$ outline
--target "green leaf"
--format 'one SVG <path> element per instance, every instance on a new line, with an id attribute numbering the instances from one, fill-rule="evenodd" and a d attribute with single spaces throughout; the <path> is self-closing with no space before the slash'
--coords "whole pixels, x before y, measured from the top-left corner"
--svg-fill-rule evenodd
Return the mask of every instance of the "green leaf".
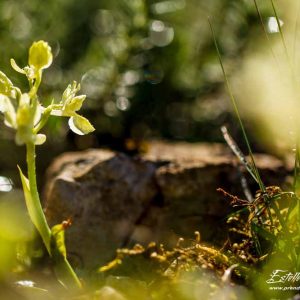
<path id="1" fill-rule="evenodd" d="M 253 231 L 259 235 L 267 240 L 271 241 L 271 242 L 275 243 L 277 239 L 275 235 L 272 233 L 268 231 L 261 226 L 258 225 L 254 223 L 252 223 L 251 226 Z"/>
<path id="2" fill-rule="evenodd" d="M 48 251 L 50 251 L 50 231 L 38 208 L 36 207 L 35 202 L 32 196 L 30 188 L 29 181 L 23 173 L 19 166 L 18 167 L 21 179 L 24 195 L 27 208 L 30 217 L 32 222 L 40 233 Z"/>
<path id="3" fill-rule="evenodd" d="M 31 219 L 37 228 L 38 223 L 37 218 L 35 214 L 35 210 L 33 206 L 32 205 L 32 201 L 29 184 L 29 181 L 23 173 L 19 166 L 18 167 L 19 171 L 23 188 L 25 199 L 29 214 L 31 218 Z"/>
<path id="4" fill-rule="evenodd" d="M 39 70 L 47 68 L 51 65 L 53 58 L 52 51 L 51 53 L 51 48 L 48 44 L 48 43 L 42 40 L 33 43 L 29 50 L 29 63 L 30 67 L 33 67 L 34 69 Z"/>
<path id="5" fill-rule="evenodd" d="M 277 245 L 278 250 L 282 252 L 282 253 L 286 253 L 287 247 L 287 243 L 284 239 L 280 238 L 279 240 L 278 238 Z"/>
<path id="6" fill-rule="evenodd" d="M 75 133 L 79 135 L 84 135 L 94 131 L 95 129 L 87 119 L 81 116 L 76 114 L 76 115 L 70 118 L 68 123 L 71 130 Z"/>

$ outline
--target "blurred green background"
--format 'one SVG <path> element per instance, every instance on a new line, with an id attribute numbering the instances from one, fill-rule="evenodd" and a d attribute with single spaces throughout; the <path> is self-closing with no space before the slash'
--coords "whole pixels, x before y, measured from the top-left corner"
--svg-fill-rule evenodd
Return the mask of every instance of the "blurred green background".
<path id="1" fill-rule="evenodd" d="M 44 79 L 40 91 L 41 101 L 45 103 L 60 97 L 67 84 L 74 80 L 81 82 L 82 90 L 88 97 L 82 113 L 95 125 L 96 133 L 86 136 L 76 136 L 69 132 L 66 121 L 53 118 L 46 130 L 48 138 L 46 146 L 39 148 L 38 159 L 39 169 L 43 172 L 53 157 L 62 151 L 83 149 L 91 147 L 105 146 L 120 150 L 128 150 L 128 138 L 137 144 L 141 141 L 156 138 L 191 141 L 223 141 L 219 127 L 224 124 L 236 124 L 230 112 L 230 106 L 223 85 L 223 78 L 206 17 L 211 16 L 223 57 L 229 74 L 238 68 L 245 50 L 255 46 L 263 35 L 253 2 L 246 0 L 165 0 L 160 1 L 142 0 L 98 0 L 82 1 L 68 0 L 42 1 L 0 0 L 0 67 L 15 84 L 27 89 L 25 79 L 10 68 L 9 59 L 13 57 L 21 67 L 27 64 L 28 48 L 33 41 L 43 39 L 50 43 L 55 57 L 53 65 L 44 74 Z M 24 157 L 24 149 L 14 145 L 14 134 L 3 126 L 0 132 L 0 174 L 16 179 L 16 163 L 22 164 Z M 268 16 L 269 7 L 260 6 L 262 14 Z"/>
<path id="2" fill-rule="evenodd" d="M 240 68 L 244 55 L 261 44 L 264 37 L 253 1 L 245 0 L 94 0 L 85 1 L 71 0 L 42 1 L 38 0 L 0 0 L 0 70 L 6 73 L 13 83 L 26 91 L 28 87 L 24 77 L 12 70 L 9 61 L 13 57 L 21 67 L 27 65 L 28 49 L 33 42 L 42 39 L 49 42 L 54 54 L 54 61 L 51 67 L 44 72 L 43 82 L 39 91 L 40 99 L 45 104 L 60 98 L 67 85 L 74 80 L 81 83 L 83 93 L 88 96 L 81 114 L 88 118 L 97 130 L 88 136 L 77 136 L 68 130 L 67 120 L 52 118 L 46 128 L 47 144 L 37 148 L 38 182 L 42 187 L 46 168 L 54 157 L 63 152 L 103 146 L 118 150 L 131 152 L 146 140 L 161 139 L 194 142 L 224 142 L 219 128 L 224 124 L 229 125 L 230 131 L 239 142 L 240 133 L 223 84 L 223 78 L 207 19 L 210 15 L 228 74 L 233 74 Z M 34 232 L 24 207 L 21 190 L 15 189 L 9 194 L 11 182 L 18 188 L 21 182 L 15 165 L 19 164 L 25 170 L 25 149 L 14 144 L 14 132 L 2 125 L 0 132 L 0 246 L 0 282 L 19 260 L 23 266 L 27 266 L 40 257 L 40 245 L 25 244 L 33 238 Z M 264 20 L 273 15 L 268 1 L 260 1 L 260 9 Z"/>

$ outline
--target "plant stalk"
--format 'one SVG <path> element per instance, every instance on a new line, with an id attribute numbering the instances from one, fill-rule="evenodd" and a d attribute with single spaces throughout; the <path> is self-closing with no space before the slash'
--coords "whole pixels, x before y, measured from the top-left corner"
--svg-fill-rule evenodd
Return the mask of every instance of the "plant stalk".
<path id="1" fill-rule="evenodd" d="M 56 249 L 52 249 L 53 243 L 51 243 L 51 238 L 52 234 L 45 217 L 41 204 L 38 191 L 36 177 L 36 159 L 35 146 L 33 142 L 28 142 L 26 145 L 26 157 L 28 174 L 29 186 L 30 192 L 35 210 L 34 213 L 39 223 L 39 227 L 35 225 L 39 232 L 41 236 L 47 250 L 50 256 L 54 261 L 54 267 L 58 276 L 58 273 L 62 275 L 61 281 L 63 284 L 65 280 L 70 286 L 75 286 L 81 288 L 81 283 L 75 272 L 71 266 L 66 258 L 61 257 L 59 258 L 57 253 L 60 252 Z"/>
<path id="2" fill-rule="evenodd" d="M 35 146 L 32 142 L 26 143 L 26 160 L 27 164 L 28 176 L 30 192 L 32 197 L 33 205 L 35 208 L 35 213 L 39 220 L 41 225 L 39 232 L 42 238 L 48 252 L 51 257 L 50 241 L 51 237 L 51 231 L 47 223 L 41 204 L 37 187 L 36 176 L 36 169 L 35 156 L 36 158 L 35 150 Z"/>
<path id="3" fill-rule="evenodd" d="M 252 150 L 244 127 L 234 95 L 233 95 L 231 87 L 224 67 L 221 55 L 214 30 L 211 22 L 209 17 L 208 16 L 208 21 L 211 31 L 212 34 L 215 47 L 222 71 L 229 96 L 230 99 L 240 126 L 243 136 L 245 142 L 248 150 L 252 165 L 255 178 L 260 188 L 264 193 L 266 189 L 263 182 L 262 181 L 258 170 L 254 159 Z"/>

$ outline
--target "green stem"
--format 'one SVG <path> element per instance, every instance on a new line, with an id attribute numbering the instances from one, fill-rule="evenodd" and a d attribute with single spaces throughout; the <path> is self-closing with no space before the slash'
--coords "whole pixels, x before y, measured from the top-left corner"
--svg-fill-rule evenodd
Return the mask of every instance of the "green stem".
<path id="1" fill-rule="evenodd" d="M 260 188 L 264 193 L 266 191 L 265 186 L 261 179 L 259 172 L 256 165 L 251 147 L 241 118 L 238 107 L 229 82 L 223 63 L 221 55 L 214 30 L 211 22 L 209 16 L 208 19 L 209 24 L 212 34 L 214 43 L 218 57 L 222 71 L 229 96 L 230 99 L 239 123 L 240 127 L 242 131 L 243 137 L 247 147 L 251 161 L 255 178 Z"/>
<path id="2" fill-rule="evenodd" d="M 294 171 L 293 187 L 293 191 L 295 194 L 296 200 L 297 198 L 296 208 L 298 212 L 298 220 L 297 224 L 298 226 L 298 230 L 300 227 L 300 211 L 299 192 L 299 184 L 300 178 L 299 180 L 300 174 L 300 149 L 299 134 L 297 131 L 296 146 L 295 158 Z"/>
<path id="3" fill-rule="evenodd" d="M 81 283 L 79 279 L 69 263 L 66 258 L 61 259 L 57 259 L 57 249 L 54 249 L 54 254 L 51 248 L 51 231 L 46 220 L 41 204 L 38 191 L 36 177 L 36 165 L 35 160 L 36 156 L 34 143 L 28 142 L 26 145 L 27 152 L 26 157 L 28 172 L 29 187 L 34 209 L 34 213 L 38 224 L 38 226 L 35 224 L 40 234 L 48 252 L 54 261 L 56 271 L 60 270 L 63 275 L 62 281 L 66 280 L 70 286 L 75 286 L 81 289 Z"/>
<path id="4" fill-rule="evenodd" d="M 271 1 L 272 8 L 275 15 L 276 22 L 277 24 L 281 39 L 284 49 L 287 61 L 291 74 L 292 78 L 292 82 L 296 88 L 298 86 L 295 73 L 294 70 L 291 59 L 290 58 L 286 42 L 284 36 L 281 26 L 279 17 L 273 0 L 269 0 Z"/>
<path id="5" fill-rule="evenodd" d="M 278 66 L 278 62 L 274 52 L 272 46 L 267 30 L 265 25 L 263 19 L 262 15 L 260 11 L 256 0 L 252 0 L 254 1 L 254 3 L 258 17 L 259 17 L 262 28 L 266 38 L 272 55 L 274 59 Z"/>
<path id="6" fill-rule="evenodd" d="M 35 149 L 35 145 L 30 142 L 26 144 L 26 157 L 28 172 L 28 176 L 30 192 L 32 197 L 33 205 L 36 211 L 36 215 L 39 220 L 39 227 L 38 229 L 41 236 L 48 252 L 51 256 L 50 243 L 51 235 L 51 231 L 47 223 L 41 204 L 37 187 L 36 176 L 36 171 L 35 156 L 36 158 Z"/>
<path id="7" fill-rule="evenodd" d="M 268 201 L 266 199 L 264 200 L 267 206 L 267 211 L 271 225 L 271 232 L 274 232 L 274 223 L 271 211 L 269 205 Z"/>
<path id="8" fill-rule="evenodd" d="M 36 76 L 34 84 L 31 88 L 29 92 L 29 95 L 31 99 L 35 98 L 37 92 L 41 82 L 42 78 L 42 70 L 38 70 L 36 74 Z"/>
<path id="9" fill-rule="evenodd" d="M 80 281 L 72 267 L 66 258 L 62 257 L 62 255 L 58 252 L 60 251 L 55 251 L 53 258 L 54 266 L 54 270 L 57 278 L 66 289 L 73 287 L 82 288 L 82 285 Z"/>
<path id="10" fill-rule="evenodd" d="M 33 133 L 36 134 L 45 126 L 48 120 L 50 115 L 53 108 L 52 109 L 52 105 L 49 105 L 44 111 L 43 113 L 40 121 L 37 125 L 33 130 Z"/>
<path id="11" fill-rule="evenodd" d="M 291 258 L 294 264 L 297 265 L 297 255 L 295 250 L 293 241 L 290 233 L 288 228 L 286 224 L 276 203 L 272 203 L 272 207 L 280 223 L 285 234 L 285 237 L 288 243 L 288 248 L 290 252 Z"/>
<path id="12" fill-rule="evenodd" d="M 286 56 L 289 62 L 290 62 L 287 46 L 285 40 L 281 26 L 279 16 L 278 16 L 276 8 L 273 0 L 271 0 L 271 3 L 273 11 L 274 12 L 276 21 L 280 35 L 284 48 Z"/>
<path id="13" fill-rule="evenodd" d="M 296 63 L 296 47 L 297 41 L 298 25 L 300 9 L 300 6 L 298 1 L 297 12 L 297 13 L 295 25 L 294 39 L 293 46 L 293 65 L 297 64 Z"/>

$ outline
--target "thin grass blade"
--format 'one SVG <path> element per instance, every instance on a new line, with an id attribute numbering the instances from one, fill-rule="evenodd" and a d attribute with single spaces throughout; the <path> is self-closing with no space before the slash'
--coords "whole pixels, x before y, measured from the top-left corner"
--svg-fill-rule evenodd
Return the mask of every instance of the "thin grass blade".
<path id="1" fill-rule="evenodd" d="M 255 163 L 252 150 L 245 130 L 237 105 L 235 98 L 233 95 L 232 91 L 223 63 L 216 37 L 210 18 L 208 18 L 208 20 L 212 35 L 216 50 L 225 81 L 225 82 L 230 99 L 236 115 L 244 138 L 245 143 L 246 143 L 249 154 L 253 168 L 256 180 L 259 186 L 262 191 L 265 191 L 265 187 L 262 181 Z"/>

